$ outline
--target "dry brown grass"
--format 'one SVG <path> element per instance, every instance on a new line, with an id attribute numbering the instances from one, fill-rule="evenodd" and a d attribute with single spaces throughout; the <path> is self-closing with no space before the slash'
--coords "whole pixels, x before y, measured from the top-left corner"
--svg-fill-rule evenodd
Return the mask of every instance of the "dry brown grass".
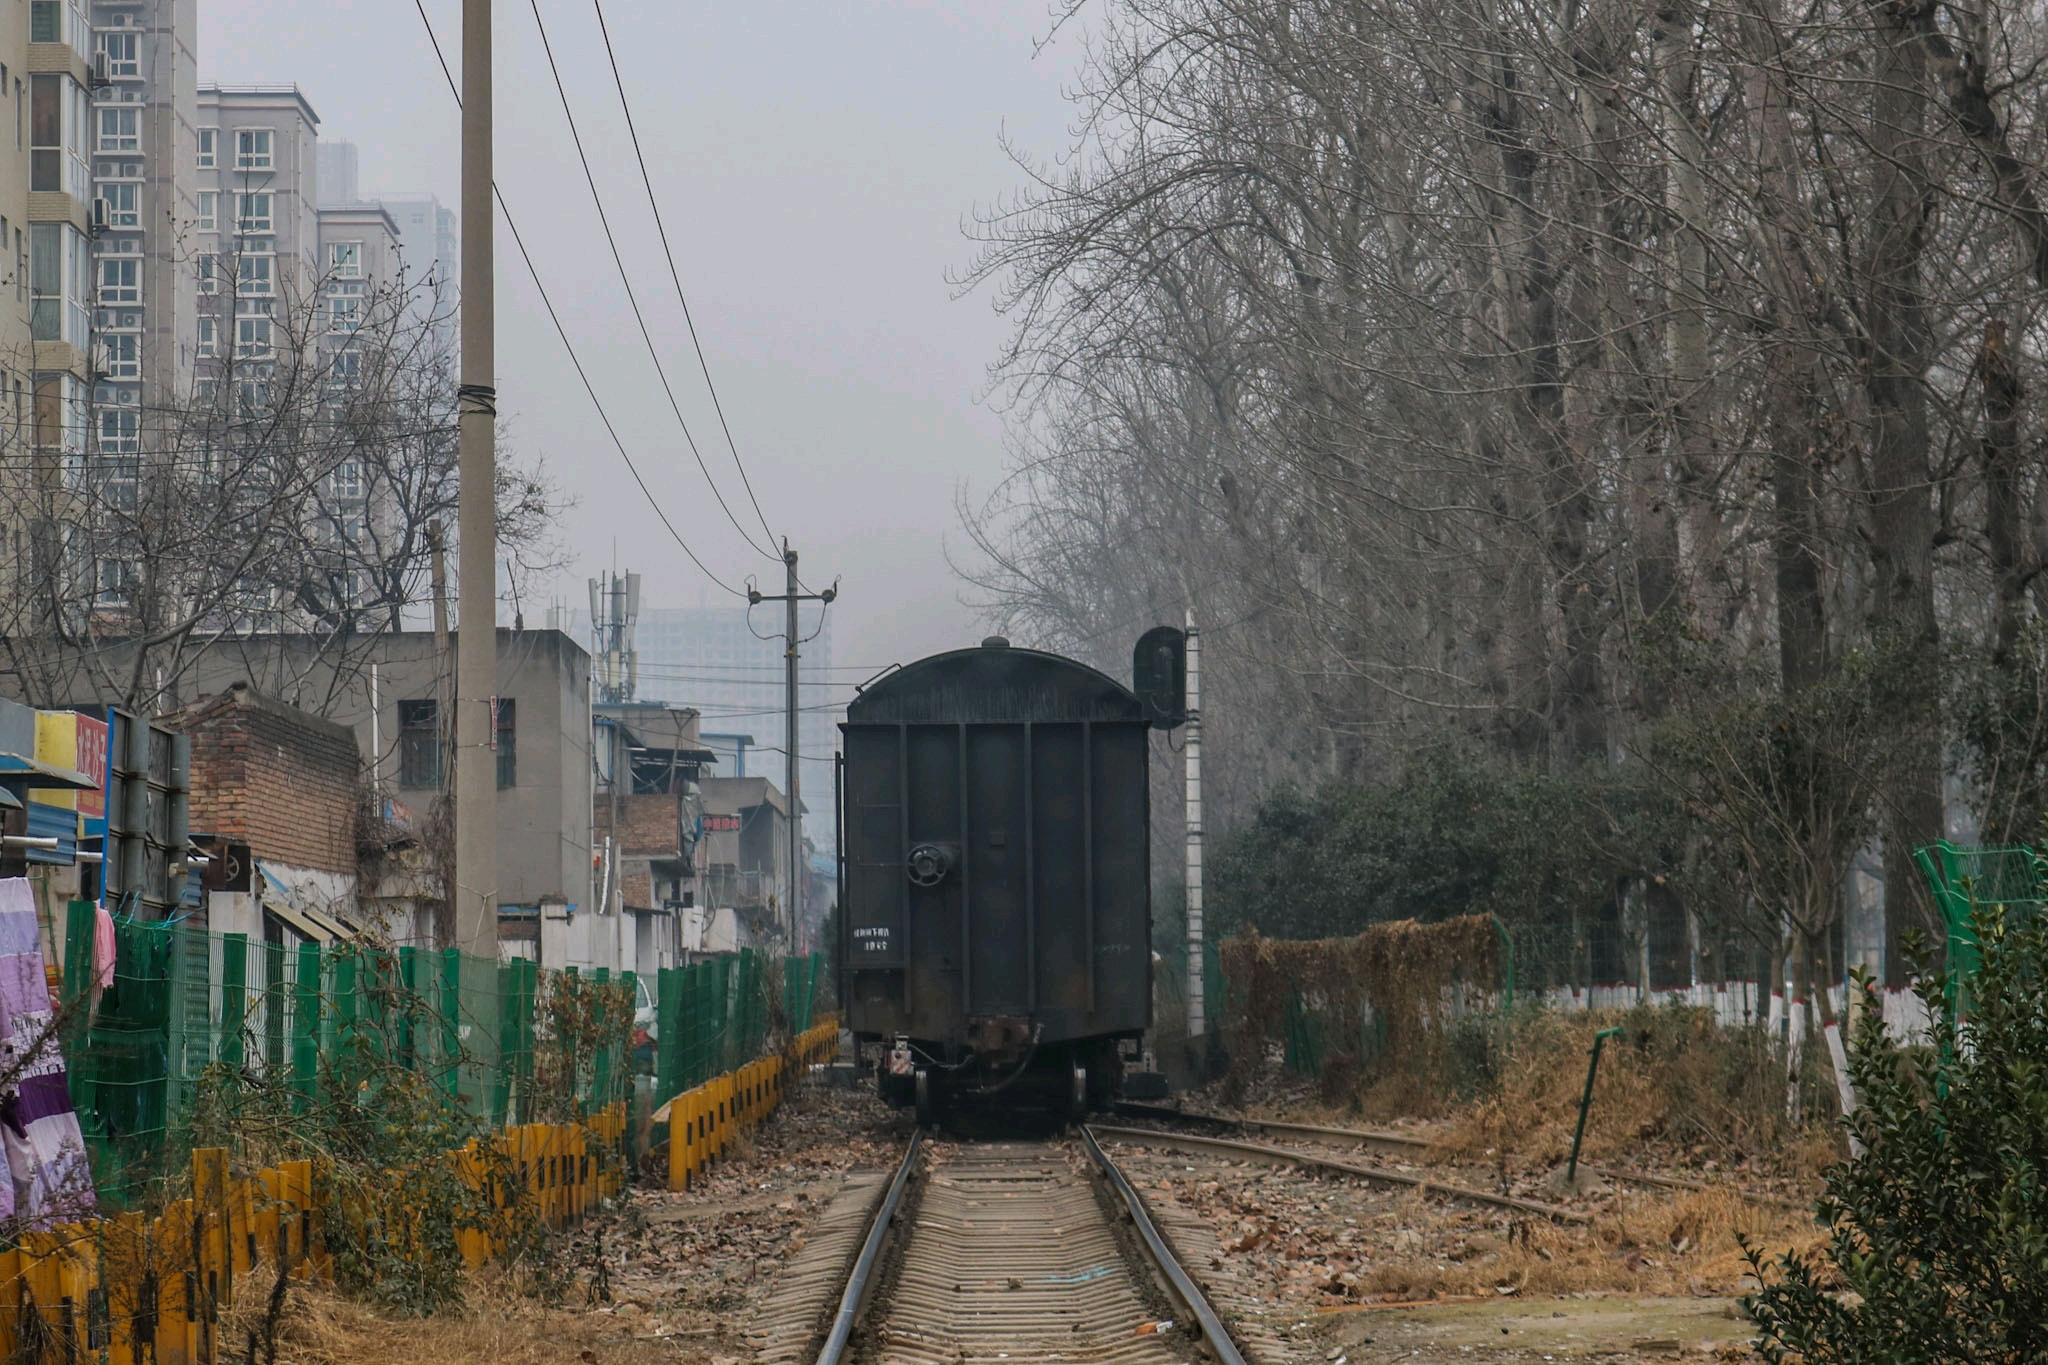
<path id="1" fill-rule="evenodd" d="M 549 1306 L 500 1275 L 471 1276 L 465 1309 L 424 1318 L 389 1318 L 322 1287 L 294 1283 L 290 1289 L 275 1340 L 277 1365 L 385 1365 L 392 1361 L 427 1365 L 644 1365 L 651 1361 L 690 1361 L 705 1358 L 684 1339 L 652 1340 L 641 1317 Z M 233 1307 L 222 1314 L 220 1339 L 224 1358 L 244 1359 L 251 1330 L 258 1335 L 257 1361 L 265 1359 L 262 1342 L 267 1293 L 273 1279 L 266 1267 L 257 1267 Z"/>
<path id="2" fill-rule="evenodd" d="M 1440 1131 L 1438 1154 L 1451 1160 L 1495 1159 L 1502 1153 L 1538 1166 L 1556 1166 L 1569 1154 L 1594 1033 L 1618 1023 L 1628 1031 L 1603 1048 L 1582 1156 L 1592 1162 L 1656 1158 L 1732 1167 L 1744 1164 L 1806 1181 L 1841 1153 L 1840 1138 L 1826 1119 L 1795 1126 L 1784 1117 L 1784 1074 L 1755 1031 L 1719 1029 L 1703 1011 L 1646 1008 L 1622 1013 L 1540 1013 L 1519 1022 L 1491 1095 L 1459 1113 Z"/>
<path id="3" fill-rule="evenodd" d="M 1423 1233 L 1423 1246 L 1376 1256 L 1358 1292 L 1407 1299 L 1468 1295 L 1496 1296 L 1504 1286 L 1524 1295 L 1541 1296 L 1608 1291 L 1641 1294 L 1733 1293 L 1741 1287 L 1748 1269 L 1738 1237 L 1774 1251 L 1808 1248 L 1821 1237 L 1809 1217 L 1793 1211 L 1751 1204 L 1728 1190 L 1621 1201 L 1586 1227 L 1537 1222 L 1517 1223 L 1508 1234 Z M 1415 1207 L 1407 1226 L 1420 1229 L 1445 1219 L 1444 1211 Z"/>

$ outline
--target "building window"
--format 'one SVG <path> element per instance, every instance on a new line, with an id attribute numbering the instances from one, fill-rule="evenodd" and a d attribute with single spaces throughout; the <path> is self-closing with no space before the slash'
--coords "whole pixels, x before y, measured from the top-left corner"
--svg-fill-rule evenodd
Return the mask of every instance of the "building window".
<path id="1" fill-rule="evenodd" d="M 139 409 L 132 407 L 104 407 L 99 410 L 99 448 L 102 454 L 132 455 L 139 449 Z"/>
<path id="2" fill-rule="evenodd" d="M 105 348 L 105 362 L 104 377 L 111 379 L 139 379 L 139 335 L 131 332 L 102 334 Z"/>
<path id="3" fill-rule="evenodd" d="M 98 263 L 99 267 L 98 303 L 102 306 L 132 305 L 140 303 L 139 273 L 141 261 L 132 257 L 102 257 Z"/>
<path id="4" fill-rule="evenodd" d="M 197 129 L 198 145 L 197 164 L 200 169 L 212 169 L 217 167 L 217 151 L 218 129 L 209 127 Z"/>
<path id="5" fill-rule="evenodd" d="M 218 293 L 219 274 L 217 253 L 201 252 L 195 256 L 195 273 L 198 284 L 198 292 L 203 295 Z"/>
<path id="6" fill-rule="evenodd" d="M 37 223 L 31 225 L 30 256 L 32 336 L 38 340 L 63 340 L 84 351 L 88 345 L 88 318 L 87 303 L 90 262 L 86 238 L 68 223 Z"/>
<path id="7" fill-rule="evenodd" d="M 423 789 L 439 789 L 442 785 L 442 750 L 437 701 L 433 699 L 399 700 L 398 707 L 399 733 L 399 784 L 402 788 Z"/>
<path id="8" fill-rule="evenodd" d="M 82 6 L 74 0 L 30 0 L 30 42 L 66 43 L 83 59 L 89 58 L 91 38 L 90 31 Z"/>
<path id="9" fill-rule="evenodd" d="M 133 105 L 101 106 L 98 111 L 98 129 L 97 150 L 102 153 L 136 152 L 140 150 L 139 126 L 141 110 Z"/>
<path id="10" fill-rule="evenodd" d="M 108 76 L 112 79 L 139 79 L 139 34 L 131 30 L 101 31 L 98 35 L 99 48 L 106 56 Z"/>
<path id="11" fill-rule="evenodd" d="M 492 700 L 495 719 L 495 736 L 497 787 L 502 790 L 516 786 L 516 703 L 514 699 L 501 697 Z"/>
<path id="12" fill-rule="evenodd" d="M 272 207 L 272 195 L 267 192 L 237 194 L 237 220 L 236 229 L 238 233 L 269 233 L 273 230 Z"/>
<path id="13" fill-rule="evenodd" d="M 214 191 L 200 191 L 197 195 L 198 213 L 196 226 L 198 230 L 210 232 L 217 230 L 218 208 L 218 193 Z"/>
<path id="14" fill-rule="evenodd" d="M 139 198 L 140 186 L 131 182 L 105 182 L 100 187 L 101 194 L 107 203 L 108 226 L 119 229 L 132 229 L 140 227 Z"/>
<path id="15" fill-rule="evenodd" d="M 198 318 L 197 345 L 197 354 L 204 359 L 218 356 L 218 333 L 217 320 L 209 316 L 202 316 Z"/>
<path id="16" fill-rule="evenodd" d="M 103 605 L 117 606 L 129 603 L 134 581 L 132 566 L 127 561 L 109 560 L 100 562 L 98 566 L 98 602 Z"/>
<path id="17" fill-rule="evenodd" d="M 329 331 L 339 333 L 351 333 L 359 327 L 361 298 L 348 296 L 334 296 L 327 299 Z"/>
<path id="18" fill-rule="evenodd" d="M 235 170 L 269 170 L 273 168 L 272 145 L 273 135 L 270 129 L 236 129 L 236 149 Z"/>
<path id="19" fill-rule="evenodd" d="M 31 190 L 69 192 L 83 204 L 90 198 L 90 165 L 86 153 L 88 105 L 84 89 L 66 75 L 36 74 L 31 77 L 30 104 Z"/>
<path id="20" fill-rule="evenodd" d="M 337 498 L 354 499 L 364 496 L 364 468 L 362 462 L 350 460 L 338 463 L 330 477 L 331 494 Z"/>
<path id="21" fill-rule="evenodd" d="M 340 241 L 330 243 L 328 249 L 328 267 L 330 275 L 337 279 L 359 279 L 362 274 L 362 243 L 358 241 Z"/>
<path id="22" fill-rule="evenodd" d="M 273 256 L 245 255 L 237 257 L 237 289 L 241 296 L 268 296 L 274 293 Z"/>
<path id="23" fill-rule="evenodd" d="M 273 320 L 267 316 L 237 316 L 236 321 L 236 355 L 242 358 L 263 359 L 271 357 L 273 346 Z"/>

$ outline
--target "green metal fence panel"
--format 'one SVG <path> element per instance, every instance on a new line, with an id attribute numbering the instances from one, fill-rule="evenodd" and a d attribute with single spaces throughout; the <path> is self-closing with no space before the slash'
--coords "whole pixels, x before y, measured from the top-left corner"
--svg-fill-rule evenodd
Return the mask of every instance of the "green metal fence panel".
<path id="1" fill-rule="evenodd" d="M 283 942 L 267 942 L 263 944 L 265 965 L 263 1030 L 265 1042 L 264 1056 L 266 1067 L 281 1072 L 287 1067 L 286 1041 L 288 1036 L 288 990 L 286 948 Z"/>
<path id="2" fill-rule="evenodd" d="M 659 968 L 656 975 L 656 1010 L 655 1027 L 656 1073 L 653 1102 L 657 1107 L 682 1091 L 681 1077 L 683 1073 L 683 1014 L 682 983 L 684 968 Z"/>
<path id="3" fill-rule="evenodd" d="M 238 1071 L 245 1065 L 244 1036 L 246 1024 L 248 961 L 248 942 L 246 934 L 225 934 L 222 943 L 222 1000 L 219 1057 L 223 1064 Z"/>
<path id="4" fill-rule="evenodd" d="M 291 1025 L 293 1080 L 303 1107 L 312 1105 L 317 1099 L 321 1022 L 322 951 L 318 945 L 308 943 L 299 945 Z"/>
<path id="5" fill-rule="evenodd" d="M 2048 881 L 2042 853 L 2024 846 L 1959 846 L 1944 840 L 1914 850 L 1914 858 L 1928 884 L 1945 923 L 1947 964 L 1951 978 L 1949 1008 L 1968 1012 L 1968 984 L 1980 966 L 1981 950 L 1973 919 L 1978 907 L 2002 907 L 2010 920 L 2025 922 L 2042 913 L 2048 902 Z"/>
<path id="6" fill-rule="evenodd" d="M 455 948 L 442 949 L 438 982 L 438 1006 L 440 1022 L 437 1060 L 441 1085 L 449 1101 L 460 1099 L 461 1022 L 461 991 L 462 971 L 461 954 Z"/>

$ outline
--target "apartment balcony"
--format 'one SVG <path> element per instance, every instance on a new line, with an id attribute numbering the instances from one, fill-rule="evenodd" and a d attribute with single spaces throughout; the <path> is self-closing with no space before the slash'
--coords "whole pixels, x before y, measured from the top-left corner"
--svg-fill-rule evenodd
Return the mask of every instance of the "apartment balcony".
<path id="1" fill-rule="evenodd" d="M 68 74 L 83 88 L 91 87 L 91 30 L 83 6 L 68 0 L 30 0 L 30 38 L 27 57 L 27 71 L 31 74 Z"/>

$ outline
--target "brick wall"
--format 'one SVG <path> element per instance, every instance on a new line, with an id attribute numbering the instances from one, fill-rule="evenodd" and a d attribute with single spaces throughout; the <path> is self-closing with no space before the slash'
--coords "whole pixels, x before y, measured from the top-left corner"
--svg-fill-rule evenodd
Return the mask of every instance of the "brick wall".
<path id="1" fill-rule="evenodd" d="M 642 794 L 621 798 L 619 841 L 624 853 L 663 857 L 676 857 L 679 849 L 680 810 L 677 796 L 662 794 Z M 609 799 L 600 795 L 598 801 L 600 825 L 607 823 L 609 815 Z"/>
<path id="2" fill-rule="evenodd" d="M 166 725 L 192 737 L 191 829 L 246 841 L 256 856 L 300 867 L 342 873 L 356 871 L 355 816 L 361 766 L 352 730 L 259 695 L 245 684 L 236 684 L 220 695 L 162 719 Z"/>

